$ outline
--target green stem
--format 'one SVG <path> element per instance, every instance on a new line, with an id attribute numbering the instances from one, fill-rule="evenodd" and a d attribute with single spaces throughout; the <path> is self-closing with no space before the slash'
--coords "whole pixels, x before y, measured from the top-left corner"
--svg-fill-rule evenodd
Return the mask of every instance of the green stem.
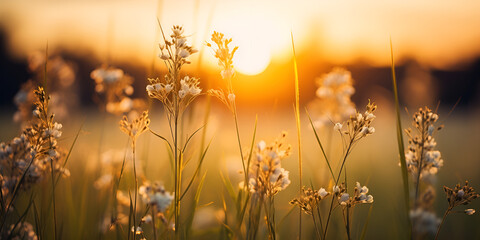
<path id="1" fill-rule="evenodd" d="M 350 227 L 350 210 L 347 204 L 346 213 L 346 228 L 348 240 L 352 239 L 351 238 Z"/>
<path id="2" fill-rule="evenodd" d="M 54 239 L 57 239 L 57 230 L 56 221 L 57 223 L 56 216 L 56 210 L 55 193 L 55 180 L 54 171 L 53 160 L 51 157 L 50 161 L 51 165 L 51 169 L 52 185 L 52 193 L 53 211 L 54 229 Z"/>
<path id="3" fill-rule="evenodd" d="M 247 240 L 252 240 L 256 239 L 257 231 L 258 233 L 259 222 L 262 204 L 263 204 L 263 196 L 259 196 L 253 195 L 251 200 L 252 200 L 250 207 L 250 211 L 248 224 L 247 229 Z"/>
<path id="4" fill-rule="evenodd" d="M 343 168 L 352 146 L 355 138 L 355 137 L 356 136 L 352 137 L 349 144 L 344 156 L 340 170 L 340 171 L 336 179 L 335 183 L 338 187 L 338 182 L 341 175 L 342 171 Z M 323 239 L 325 239 L 327 234 L 329 223 L 331 216 L 331 214 L 333 209 L 333 205 L 335 198 L 335 193 L 332 197 L 331 203 L 329 211 L 325 228 L 325 233 L 324 231 Z"/>
<path id="5" fill-rule="evenodd" d="M 152 220 L 153 230 L 154 240 L 157 240 L 157 234 L 155 221 L 155 217 L 156 213 L 155 210 L 155 206 L 152 206 L 151 211 L 152 209 Z"/>
<path id="6" fill-rule="evenodd" d="M 180 236 L 179 231 L 179 209 L 180 205 L 179 196 L 179 178 L 178 180 L 179 174 L 179 167 L 180 169 L 178 158 L 178 136 L 177 138 L 178 130 L 178 115 L 176 112 L 175 116 L 174 125 L 174 144 L 175 172 L 175 192 L 174 196 L 175 200 L 174 208 L 175 216 L 175 239 L 179 239 Z M 178 109 L 178 105 L 176 108 Z"/>
<path id="7" fill-rule="evenodd" d="M 447 216 L 451 210 L 453 208 L 449 207 L 446 211 L 438 228 L 436 233 L 435 240 L 437 240 L 439 235 L 439 233 L 444 222 Z"/>
<path id="8" fill-rule="evenodd" d="M 315 213 L 316 212 L 312 211 L 312 216 L 314 224 L 316 234 L 317 238 L 318 239 L 322 239 L 322 237 L 320 233 L 319 232 L 318 226 L 317 226 L 318 224 L 316 222 Z"/>
<path id="9" fill-rule="evenodd" d="M 135 159 L 136 161 L 135 154 L 136 142 L 134 138 L 132 141 L 132 145 L 133 161 L 134 181 L 134 197 L 133 216 L 133 227 L 134 225 L 133 239 L 135 239 L 136 218 L 136 214 L 137 198 L 137 187 L 138 189 L 137 183 L 138 185 L 137 179 L 136 166 Z"/>
<path id="10" fill-rule="evenodd" d="M 323 226 L 321 214 L 320 208 L 321 206 L 320 207 L 320 202 L 317 202 L 317 209 L 316 207 L 317 211 L 319 220 L 320 228 L 320 232 L 323 233 Z M 323 240 L 323 235 L 321 235 L 321 239 Z"/>
<path id="11" fill-rule="evenodd" d="M 420 160 L 419 165 L 417 168 L 418 172 L 416 181 L 415 200 L 415 206 L 418 207 L 419 188 L 420 184 L 420 178 L 422 170 L 423 160 L 424 159 L 423 155 L 424 151 L 425 133 L 424 129 L 425 129 L 424 125 L 425 119 L 424 120 L 422 116 L 421 130 L 420 128 L 421 134 L 421 143 Z"/>
<path id="12" fill-rule="evenodd" d="M 245 164 L 242 147 L 240 137 L 239 130 L 237 113 L 235 101 L 233 101 L 233 113 L 235 122 L 235 126 L 236 130 L 237 140 L 239 148 L 241 159 L 243 169 L 244 173 L 245 180 L 244 185 L 245 189 L 247 188 L 248 184 L 248 175 L 247 168 Z"/>
<path id="13" fill-rule="evenodd" d="M 276 240 L 276 231 L 275 214 L 275 207 L 274 198 L 273 196 L 269 198 L 270 200 L 270 210 L 269 210 L 271 215 L 270 222 L 272 230 L 272 238 L 270 239 Z"/>

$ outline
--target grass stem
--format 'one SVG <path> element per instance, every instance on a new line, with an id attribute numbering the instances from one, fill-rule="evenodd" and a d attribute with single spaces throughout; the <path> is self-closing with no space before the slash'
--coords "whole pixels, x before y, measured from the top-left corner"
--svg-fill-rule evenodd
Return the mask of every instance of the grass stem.
<path id="1" fill-rule="evenodd" d="M 450 206 L 446 211 L 439 226 L 438 227 L 435 237 L 435 240 L 437 240 L 442 226 L 443 226 L 443 224 L 447 216 L 450 212 L 452 209 Z"/>

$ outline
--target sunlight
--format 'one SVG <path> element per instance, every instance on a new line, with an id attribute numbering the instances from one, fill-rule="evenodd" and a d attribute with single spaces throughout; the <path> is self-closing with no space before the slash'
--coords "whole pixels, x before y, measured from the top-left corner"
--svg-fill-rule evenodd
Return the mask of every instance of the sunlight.
<path id="1" fill-rule="evenodd" d="M 247 42 L 239 42 L 239 45 L 242 46 L 238 51 L 235 56 L 234 60 L 236 63 L 236 70 L 241 73 L 247 75 L 256 75 L 262 73 L 268 66 L 271 60 L 270 49 L 266 46 L 258 43 L 258 42 L 249 41 Z"/>

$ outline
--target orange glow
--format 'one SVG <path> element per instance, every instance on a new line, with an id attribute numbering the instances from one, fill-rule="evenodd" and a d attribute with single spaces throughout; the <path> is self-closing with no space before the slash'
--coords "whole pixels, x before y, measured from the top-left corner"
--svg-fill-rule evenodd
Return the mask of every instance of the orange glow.
<path id="1" fill-rule="evenodd" d="M 195 46 L 201 48 L 213 30 L 221 31 L 230 36 L 246 51 L 266 55 L 267 49 L 264 54 L 257 49 L 268 48 L 272 57 L 279 61 L 288 61 L 291 57 L 289 38 L 290 30 L 296 36 L 299 51 L 308 50 L 312 58 L 320 57 L 324 60 L 335 64 L 347 64 L 362 58 L 375 65 L 388 65 L 388 37 L 392 36 L 398 59 L 414 57 L 424 64 L 437 67 L 445 67 L 475 56 L 479 54 L 480 22 L 480 2 L 471 1 L 460 4 L 448 1 L 410 1 L 394 2 L 372 1 L 281 1 L 162 1 L 158 2 L 154 0 L 138 2 L 120 1 L 85 2 L 81 1 L 56 2 L 40 1 L 33 2 L 6 0 L 0 3 L 0 22 L 10 30 L 11 44 L 15 52 L 20 55 L 43 48 L 47 40 L 52 47 L 59 46 L 72 50 L 85 49 L 92 50 L 101 59 L 105 59 L 108 50 L 114 60 L 134 59 L 147 64 L 151 59 L 157 27 L 156 21 L 157 7 L 160 3 L 159 18 L 166 29 L 173 24 L 182 24 L 191 35 Z M 255 47 L 249 48 L 248 43 Z M 244 63 L 239 62 L 239 67 Z"/>
<path id="2" fill-rule="evenodd" d="M 293 78 L 292 56 L 290 34 L 293 33 L 298 56 L 300 81 L 312 85 L 315 78 L 330 70 L 332 66 L 342 66 L 359 63 L 375 66 L 390 66 L 389 37 L 392 38 L 397 64 L 401 65 L 404 60 L 413 59 L 423 66 L 447 69 L 472 60 L 480 55 L 480 13 L 480 2 L 471 1 L 460 4 L 450 1 L 399 1 L 390 2 L 370 0 L 362 1 L 312 1 L 308 0 L 290 1 L 267 0 L 263 1 L 203 0 L 184 0 L 172 1 L 150 0 L 138 2 L 109 0 L 100 2 L 79 0 L 55 2 L 46 1 L 4 0 L 0 2 L 0 25 L 6 28 L 9 39 L 9 49 L 18 56 L 23 57 L 34 50 L 43 50 L 48 40 L 50 50 L 60 48 L 67 51 L 89 55 L 101 63 L 109 60 L 112 65 L 123 63 L 150 66 L 153 58 L 158 52 L 158 43 L 160 39 L 157 16 L 167 34 L 173 24 L 183 25 L 190 42 L 203 53 L 191 56 L 192 64 L 186 70 L 195 70 L 201 56 L 201 66 L 205 72 L 219 71 L 216 60 L 205 45 L 214 30 L 222 32 L 229 38 L 233 38 L 232 45 L 239 47 L 233 63 L 239 75 L 234 84 L 237 93 L 246 95 L 249 103 L 272 99 L 284 99 L 290 97 Z M 158 59 L 156 66 L 163 69 Z M 275 91 L 264 91 L 274 87 Z"/>

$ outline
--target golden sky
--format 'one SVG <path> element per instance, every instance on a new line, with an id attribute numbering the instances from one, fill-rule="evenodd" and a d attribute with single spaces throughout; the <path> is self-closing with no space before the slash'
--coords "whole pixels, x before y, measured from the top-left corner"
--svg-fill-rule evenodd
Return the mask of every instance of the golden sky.
<path id="1" fill-rule="evenodd" d="M 374 1 L 370 0 L 362 1 L 278 1 L 188 0 L 166 1 L 147 0 L 143 1 L 46 1 L 2 0 L 0 4 L 0 23 L 10 30 L 12 50 L 21 55 L 36 49 L 43 49 L 47 40 L 52 47 L 61 46 L 71 49 L 91 49 L 100 59 L 104 59 L 109 51 L 112 59 L 129 59 L 146 63 L 151 61 L 154 44 L 158 39 L 157 13 L 163 26 L 167 29 L 173 24 L 183 25 L 197 47 L 201 47 L 213 30 L 221 31 L 234 38 L 234 43 L 240 46 L 238 54 L 237 66 L 259 72 L 271 61 L 288 61 L 291 57 L 291 31 L 294 35 L 298 51 L 308 50 L 312 57 L 336 64 L 347 64 L 360 59 L 374 65 L 389 65 L 389 39 L 391 35 L 398 58 L 414 57 L 424 64 L 437 67 L 448 67 L 460 61 L 466 61 L 480 54 L 480 1 Z M 205 54 L 205 61 L 214 63 L 209 54 Z"/>

